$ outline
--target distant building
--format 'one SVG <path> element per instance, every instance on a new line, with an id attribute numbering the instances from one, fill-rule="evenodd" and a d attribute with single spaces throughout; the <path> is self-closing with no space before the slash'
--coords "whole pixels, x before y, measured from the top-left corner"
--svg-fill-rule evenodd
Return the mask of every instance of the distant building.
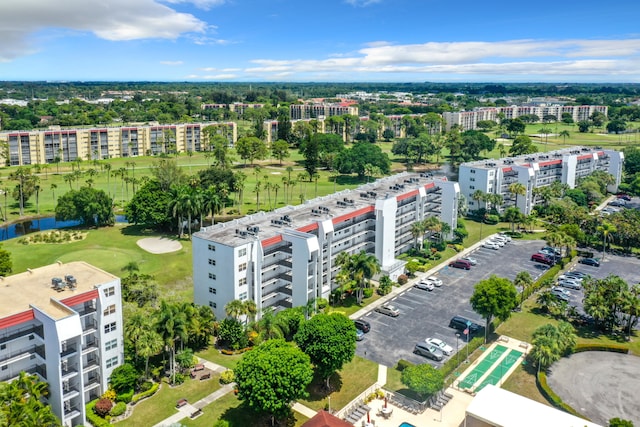
<path id="1" fill-rule="evenodd" d="M 462 163 L 459 169 L 459 180 L 460 188 L 466 199 L 470 210 L 476 210 L 485 206 L 482 201 L 477 202 L 471 197 L 478 189 L 484 193 L 491 193 L 503 195 L 504 201 L 503 209 L 514 205 L 516 197 L 509 192 L 509 186 L 516 182 L 523 184 L 526 190 L 526 194 L 517 196 L 517 207 L 524 214 L 530 214 L 537 201 L 534 197 L 534 189 L 550 185 L 556 181 L 574 188 L 579 179 L 599 170 L 610 173 L 616 181 L 607 189 L 612 192 L 616 192 L 621 181 L 624 156 L 622 152 L 586 147 L 574 147 L 555 151 L 512 157 L 495 160 L 486 160 Z"/>
<path id="2" fill-rule="evenodd" d="M 77 159 L 88 160 L 96 160 L 177 152 L 196 152 L 205 151 L 206 145 L 202 138 L 203 128 L 212 127 L 218 133 L 228 139 L 231 146 L 237 141 L 237 124 L 233 122 L 215 123 L 195 123 L 162 125 L 158 124 L 136 125 L 116 127 L 78 128 L 63 129 L 58 126 L 51 126 L 47 130 L 13 131 L 0 132 L 0 143 L 7 144 L 9 159 L 1 159 L 8 162 L 9 166 L 25 166 L 37 164 L 53 164 L 58 159 L 63 162 L 69 162 Z"/>
<path id="3" fill-rule="evenodd" d="M 95 267 L 82 262 L 66 263 L 57 263 L 0 279 L 0 381 L 12 381 L 23 371 L 33 374 L 49 384 L 49 395 L 45 401 L 66 427 L 85 424 L 85 404 L 105 393 L 112 370 L 124 362 L 123 327 L 120 279 Z"/>
<path id="4" fill-rule="evenodd" d="M 193 235 L 194 300 L 196 304 L 211 307 L 217 318 L 225 318 L 225 305 L 234 299 L 255 301 L 258 311 L 271 307 L 276 310 L 304 305 L 316 298 L 328 298 L 338 286 L 335 281 L 339 268 L 335 263 L 337 255 L 343 252 L 353 254 L 363 251 L 376 257 L 382 267 L 382 274 L 388 275 L 394 280 L 404 272 L 404 262 L 397 259 L 398 255 L 408 251 L 416 241 L 411 232 L 411 225 L 432 215 L 449 225 L 451 232 L 456 229 L 459 195 L 458 183 L 425 175 L 404 173 L 380 179 L 354 190 L 347 190 L 310 200 L 301 205 L 284 207 L 271 212 L 261 212 L 233 221 L 204 228 Z"/>
<path id="5" fill-rule="evenodd" d="M 358 107 L 354 105 L 346 103 L 306 103 L 302 104 L 290 104 L 290 116 L 291 120 L 323 118 L 334 116 L 339 116 L 347 114 L 358 116 L 359 112 Z"/>

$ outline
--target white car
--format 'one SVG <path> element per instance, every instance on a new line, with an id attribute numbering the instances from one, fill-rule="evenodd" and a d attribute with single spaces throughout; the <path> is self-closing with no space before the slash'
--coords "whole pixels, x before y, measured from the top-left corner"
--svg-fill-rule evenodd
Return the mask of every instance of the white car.
<path id="1" fill-rule="evenodd" d="M 434 283 L 431 282 L 427 280 L 422 280 L 420 281 L 414 285 L 415 288 L 423 290 L 432 291 L 435 287 Z"/>
<path id="2" fill-rule="evenodd" d="M 499 239 L 495 238 L 493 238 L 489 240 L 489 241 L 499 245 L 501 247 L 506 245 L 506 240 Z"/>
<path id="3" fill-rule="evenodd" d="M 506 238 L 507 237 L 500 235 L 496 235 L 498 236 L 494 236 L 490 239 L 492 240 L 506 243 L 510 242 L 510 240 Z"/>
<path id="4" fill-rule="evenodd" d="M 460 258 L 470 263 L 472 265 L 477 265 L 477 260 L 474 258 L 468 256 L 466 257 Z"/>
<path id="5" fill-rule="evenodd" d="M 558 286 L 565 288 L 575 289 L 578 290 L 582 289 L 582 286 L 580 282 L 575 280 L 563 279 L 565 280 L 560 280 L 557 282 Z"/>
<path id="6" fill-rule="evenodd" d="M 503 233 L 499 233 L 499 235 L 498 236 L 505 239 L 509 242 L 513 241 L 512 240 L 511 236 L 507 234 Z"/>
<path id="7" fill-rule="evenodd" d="M 496 243 L 491 241 L 484 242 L 482 246 L 485 248 L 496 250 L 497 250 L 501 247 Z"/>
<path id="8" fill-rule="evenodd" d="M 437 287 L 441 287 L 443 284 L 442 280 L 434 276 L 431 276 L 427 278 L 426 281 L 431 283 Z"/>
<path id="9" fill-rule="evenodd" d="M 451 355 L 453 352 L 453 348 L 449 345 L 443 341 L 437 338 L 428 338 L 424 341 L 428 344 L 432 345 L 437 348 L 441 350 L 445 355 Z"/>

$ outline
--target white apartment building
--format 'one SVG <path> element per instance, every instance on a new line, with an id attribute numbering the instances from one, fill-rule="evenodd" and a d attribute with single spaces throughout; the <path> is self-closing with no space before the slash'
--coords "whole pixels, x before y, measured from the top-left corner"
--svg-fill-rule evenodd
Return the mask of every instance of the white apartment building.
<path id="1" fill-rule="evenodd" d="M 586 176 L 597 170 L 605 171 L 615 177 L 615 182 L 607 190 L 615 193 L 621 181 L 624 156 L 622 152 L 589 147 L 573 147 L 550 152 L 533 154 L 496 160 L 486 160 L 462 163 L 459 169 L 459 179 L 460 189 L 466 198 L 470 210 L 476 210 L 485 206 L 482 201 L 477 202 L 472 199 L 473 193 L 480 189 L 483 193 L 493 193 L 502 195 L 505 202 L 502 209 L 514 205 L 516 197 L 508 191 L 509 186 L 517 181 L 526 187 L 526 194 L 517 196 L 517 207 L 524 214 L 530 214 L 536 203 L 533 193 L 534 188 L 547 186 L 556 181 L 566 184 L 571 188 L 575 188 L 578 179 Z"/>
<path id="2" fill-rule="evenodd" d="M 112 370 L 123 363 L 123 328 L 120 278 L 83 262 L 72 262 L 67 264 L 57 263 L 0 279 L 0 381 L 12 381 L 23 371 L 37 375 L 50 386 L 47 402 L 65 427 L 85 424 L 85 404 L 98 397 L 107 390 Z"/>
<path id="3" fill-rule="evenodd" d="M 62 129 L 58 126 L 52 126 L 47 130 L 13 131 L 0 132 L 0 143 L 4 143 L 8 148 L 8 159 L 4 159 L 5 152 L 0 153 L 0 161 L 8 161 L 9 166 L 24 166 L 36 164 L 53 164 L 58 159 L 63 162 L 69 162 L 78 159 L 91 160 L 148 155 L 155 155 L 174 151 L 183 152 L 191 151 L 196 152 L 204 151 L 207 147 L 202 138 L 203 129 L 210 127 L 229 140 L 232 146 L 237 140 L 237 124 L 233 122 L 219 123 L 196 123 L 161 125 L 157 124 L 117 127 Z"/>
<path id="4" fill-rule="evenodd" d="M 462 130 L 476 130 L 478 121 L 487 120 L 499 122 L 501 117 L 505 119 L 514 119 L 526 115 L 537 115 L 541 121 L 546 116 L 554 116 L 559 122 L 565 112 L 572 116 L 574 122 L 587 121 L 596 111 L 607 116 L 609 107 L 600 105 L 566 106 L 568 105 L 536 105 L 516 105 L 504 107 L 480 107 L 470 111 L 448 112 L 443 112 L 443 117 L 446 123 L 446 131 L 450 130 L 455 125 L 460 126 Z"/>
<path id="5" fill-rule="evenodd" d="M 347 114 L 358 116 L 359 108 L 354 105 L 343 103 L 305 103 L 301 104 L 290 104 L 290 116 L 291 120 L 320 118 L 324 118 L 332 116 L 339 116 Z"/>
<path id="6" fill-rule="evenodd" d="M 396 257 L 409 250 L 414 243 L 410 225 L 429 216 L 436 216 L 454 230 L 457 225 L 459 187 L 457 183 L 423 174 L 403 173 L 381 179 L 357 188 L 310 200 L 301 205 L 284 207 L 271 212 L 261 212 L 233 221 L 204 228 L 193 235 L 194 300 L 196 304 L 210 306 L 217 318 L 225 318 L 225 305 L 234 299 L 255 301 L 258 311 L 272 306 L 275 310 L 305 305 L 308 301 L 321 297 L 326 299 L 337 286 L 334 280 L 338 270 L 335 260 L 340 252 L 357 253 L 361 251 L 375 255 L 381 266 L 382 272 L 395 280 L 404 270 L 404 263 Z"/>

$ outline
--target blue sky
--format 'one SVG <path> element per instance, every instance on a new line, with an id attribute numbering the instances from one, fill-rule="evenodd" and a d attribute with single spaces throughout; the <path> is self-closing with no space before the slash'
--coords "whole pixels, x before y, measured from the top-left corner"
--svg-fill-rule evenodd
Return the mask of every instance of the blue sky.
<path id="1" fill-rule="evenodd" d="M 451 82 L 640 82 L 640 2 L 636 0 L 594 1 L 541 0 L 534 1 L 350 0 L 0 0 L 0 80 L 183 81 L 220 81 L 419 82 L 428 81 Z"/>

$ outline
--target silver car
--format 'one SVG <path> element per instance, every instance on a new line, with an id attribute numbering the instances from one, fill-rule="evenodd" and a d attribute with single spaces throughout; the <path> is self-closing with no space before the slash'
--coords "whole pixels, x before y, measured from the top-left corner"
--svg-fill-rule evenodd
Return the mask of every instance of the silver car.
<path id="1" fill-rule="evenodd" d="M 413 351 L 414 353 L 437 361 L 441 361 L 444 357 L 443 352 L 438 348 L 432 345 L 425 342 L 418 342 L 415 346 Z"/>
<path id="2" fill-rule="evenodd" d="M 376 308 L 375 311 L 392 317 L 396 317 L 398 316 L 400 312 L 397 308 L 393 306 L 388 304 L 384 304 Z"/>

